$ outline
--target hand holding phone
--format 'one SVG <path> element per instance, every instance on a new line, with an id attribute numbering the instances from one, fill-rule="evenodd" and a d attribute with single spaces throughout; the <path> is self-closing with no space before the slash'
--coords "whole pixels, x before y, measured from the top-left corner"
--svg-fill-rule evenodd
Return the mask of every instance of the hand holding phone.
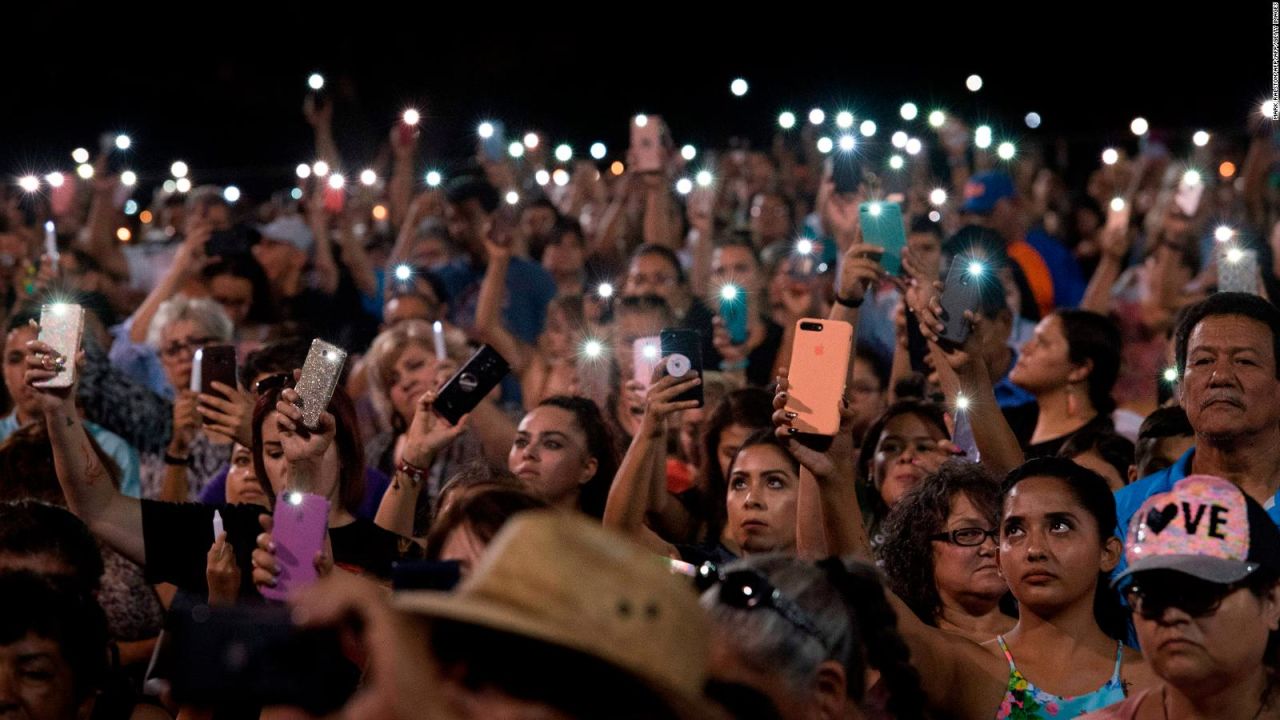
<path id="1" fill-rule="evenodd" d="M 84 309 L 79 305 L 68 303 L 53 303 L 42 307 L 38 340 L 47 345 L 60 356 L 56 377 L 33 384 L 39 387 L 57 389 L 72 387 L 76 379 L 76 358 L 81 345 L 84 323 Z"/>
<path id="2" fill-rule="evenodd" d="M 295 591 L 313 584 L 319 578 L 315 565 L 317 556 L 324 551 L 324 543 L 327 531 L 330 502 L 322 496 L 295 491 L 289 491 L 277 498 L 269 542 L 275 545 L 274 556 L 277 572 L 274 586 L 264 586 L 260 588 L 262 595 L 270 599 L 284 601 Z"/>
<path id="3" fill-rule="evenodd" d="M 1218 249 L 1218 292 L 1235 292 L 1259 295 L 1259 276 L 1257 250 L 1237 248 L 1234 244 L 1220 243 Z"/>
<path id="4" fill-rule="evenodd" d="M 510 373 L 510 366 L 498 352 L 488 345 L 484 345 L 476 351 L 468 361 L 441 388 L 432 407 L 436 414 L 456 426 L 463 416 L 470 412 Z"/>
<path id="5" fill-rule="evenodd" d="M 951 263 L 940 300 L 942 313 L 939 319 L 945 327 L 938 335 L 940 342 L 955 347 L 962 345 L 968 339 L 973 324 L 963 315 L 967 311 L 976 311 L 981 290 L 980 283 L 995 281 L 986 263 L 973 257 L 957 255 Z"/>
<path id="6" fill-rule="evenodd" d="M 865 243 L 883 248 L 881 263 L 887 275 L 899 275 L 901 271 L 901 259 L 902 251 L 906 246 L 906 233 L 899 203 L 886 201 L 863 202 L 859 207 L 859 221 Z"/>
<path id="7" fill-rule="evenodd" d="M 719 314 L 729 335 L 730 344 L 741 345 L 747 342 L 748 336 L 748 299 L 745 290 L 732 284 L 726 284 L 720 289 Z"/>
<path id="8" fill-rule="evenodd" d="M 666 359 L 665 374 L 676 378 L 690 377 L 694 375 L 703 376 L 703 362 L 701 354 L 701 339 L 698 331 L 690 329 L 663 329 L 660 334 L 661 356 Z M 697 401 L 697 407 L 702 407 L 704 401 L 702 384 L 698 385 L 672 399 L 672 402 Z"/>
<path id="9" fill-rule="evenodd" d="M 314 429 L 318 427 L 320 418 L 327 408 L 340 378 L 347 354 L 343 349 L 319 339 L 314 339 L 295 388 L 298 396 L 297 404 L 301 412 L 304 424 L 307 428 Z"/>
<path id="10" fill-rule="evenodd" d="M 803 318 L 797 321 L 792 344 L 792 351 L 788 374 L 788 389 L 785 410 L 795 414 L 790 424 L 800 433 L 832 437 L 838 432 L 840 423 L 840 405 L 843 399 L 852 352 L 853 327 L 844 321 L 812 318 Z"/>

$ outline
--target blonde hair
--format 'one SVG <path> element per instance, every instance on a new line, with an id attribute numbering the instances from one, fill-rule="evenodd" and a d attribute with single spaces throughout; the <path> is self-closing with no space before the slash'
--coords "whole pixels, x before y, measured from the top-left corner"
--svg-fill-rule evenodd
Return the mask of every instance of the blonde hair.
<path id="1" fill-rule="evenodd" d="M 395 411 L 390 400 L 388 379 L 395 364 L 405 349 L 414 343 L 434 354 L 434 341 L 432 323 L 418 319 L 409 319 L 398 323 L 380 333 L 373 341 L 364 359 L 370 398 L 380 417 L 391 427 L 398 427 L 394 421 Z M 470 355 L 470 346 L 455 333 L 445 332 L 446 352 L 449 359 L 460 362 Z"/>

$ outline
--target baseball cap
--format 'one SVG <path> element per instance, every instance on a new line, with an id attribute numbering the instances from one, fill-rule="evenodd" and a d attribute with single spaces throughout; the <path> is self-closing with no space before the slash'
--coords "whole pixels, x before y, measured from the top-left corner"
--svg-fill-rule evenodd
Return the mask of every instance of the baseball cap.
<path id="1" fill-rule="evenodd" d="M 268 223 L 257 228 L 263 239 L 286 243 L 309 255 L 314 242 L 313 233 L 301 217 L 294 215 L 283 215 Z"/>
<path id="2" fill-rule="evenodd" d="M 964 191 L 965 201 L 960 210 L 967 213 L 988 214 L 992 212 L 998 200 L 1015 196 L 1014 186 L 1011 178 L 1007 173 L 996 171 L 988 171 L 972 176 L 965 186 Z"/>
<path id="3" fill-rule="evenodd" d="M 1113 586 L 1134 573 L 1152 570 L 1173 570 L 1213 583 L 1229 584 L 1241 581 L 1262 567 L 1280 572 L 1280 531 L 1261 506 L 1230 481 L 1209 475 L 1192 475 L 1177 482 L 1171 490 L 1148 498 L 1131 520 L 1126 543 L 1127 569 L 1113 580 Z"/>

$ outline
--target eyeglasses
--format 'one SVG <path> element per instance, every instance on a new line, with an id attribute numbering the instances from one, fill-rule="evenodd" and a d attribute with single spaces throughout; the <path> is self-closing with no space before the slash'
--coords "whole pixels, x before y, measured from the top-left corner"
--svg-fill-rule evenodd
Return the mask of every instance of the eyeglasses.
<path id="1" fill-rule="evenodd" d="M 1125 597 L 1134 612 L 1149 620 L 1156 620 L 1162 617 L 1168 608 L 1175 607 L 1194 617 L 1210 616 L 1217 611 L 1226 597 L 1246 585 L 1242 583 L 1220 584 L 1199 579 L 1182 573 L 1170 572 L 1160 572 L 1145 576 L 1136 577 L 1125 591 Z"/>
<path id="2" fill-rule="evenodd" d="M 783 595 L 760 573 L 754 570 L 743 569 L 726 572 L 716 572 L 713 565 L 706 563 L 697 570 L 696 583 L 701 591 L 718 584 L 718 602 L 726 606 L 741 610 L 772 609 L 794 627 L 811 636 L 826 648 L 827 642 L 807 614 L 792 600 Z"/>
<path id="3" fill-rule="evenodd" d="M 194 352 L 194 350 L 201 348 L 218 340 L 218 338 L 212 337 L 199 337 L 171 343 L 160 349 L 161 355 L 167 359 L 174 359 L 186 353 Z"/>
<path id="4" fill-rule="evenodd" d="M 998 544 L 999 532 L 996 528 L 990 530 L 974 527 L 966 527 L 928 536 L 930 540 L 943 541 L 962 547 L 974 547 L 982 545 L 989 538 Z"/>

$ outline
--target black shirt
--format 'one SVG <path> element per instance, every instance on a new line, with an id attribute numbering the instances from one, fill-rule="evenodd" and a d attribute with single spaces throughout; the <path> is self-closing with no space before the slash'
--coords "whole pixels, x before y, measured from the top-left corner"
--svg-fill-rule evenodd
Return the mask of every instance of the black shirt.
<path id="1" fill-rule="evenodd" d="M 1109 416 L 1099 414 L 1078 429 L 1070 433 L 1038 443 L 1025 445 L 1024 455 L 1028 460 L 1041 457 L 1057 456 L 1064 445 L 1076 435 L 1082 432 L 1102 430 L 1113 430 L 1113 424 Z"/>
<path id="2" fill-rule="evenodd" d="M 257 505 L 209 505 L 141 500 L 146 561 L 145 574 L 149 582 L 167 582 L 194 593 L 207 594 L 206 568 L 208 552 L 214 541 L 212 522 L 215 509 L 221 513 L 224 529 L 241 571 L 241 596 L 257 596 L 252 577 L 252 554 L 262 530 L 258 517 L 268 512 Z M 402 559 L 419 559 L 422 551 L 416 543 L 377 526 L 368 520 L 358 519 L 353 523 L 328 530 L 336 565 L 382 578 L 390 578 L 392 562 Z"/>

